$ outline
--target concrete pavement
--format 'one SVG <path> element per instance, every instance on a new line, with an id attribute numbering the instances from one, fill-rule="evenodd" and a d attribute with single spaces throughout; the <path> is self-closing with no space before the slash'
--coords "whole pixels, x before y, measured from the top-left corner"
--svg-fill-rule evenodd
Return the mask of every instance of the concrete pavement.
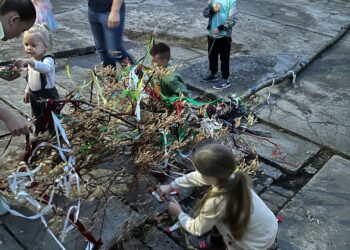
<path id="1" fill-rule="evenodd" d="M 278 236 L 278 241 L 281 249 L 305 249 L 310 250 L 349 249 L 350 245 L 350 241 L 349 237 L 350 233 L 349 221 L 350 215 L 349 207 L 350 203 L 350 191 L 348 186 L 350 173 L 350 161 L 338 156 L 334 156 L 329 161 L 302 189 L 280 213 L 284 222 L 280 224 Z"/>
<path id="2" fill-rule="evenodd" d="M 349 85 L 350 73 L 350 33 L 335 46 L 330 50 L 325 53 L 299 76 L 295 86 L 290 85 L 280 89 L 279 93 L 285 92 L 279 99 L 276 92 L 276 101 L 271 100 L 271 105 L 266 107 L 259 112 L 258 117 L 269 122 L 291 131 L 319 144 L 324 145 L 338 152 L 350 156 L 350 131 L 349 127 L 350 117 L 349 104 L 350 106 L 350 89 Z"/>

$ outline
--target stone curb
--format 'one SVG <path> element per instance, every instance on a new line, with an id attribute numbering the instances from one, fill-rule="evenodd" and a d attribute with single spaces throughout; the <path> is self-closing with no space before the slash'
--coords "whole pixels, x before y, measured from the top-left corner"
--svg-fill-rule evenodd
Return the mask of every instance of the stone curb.
<path id="1" fill-rule="evenodd" d="M 96 50 L 95 46 L 87 46 L 89 47 L 84 47 L 71 49 L 62 51 L 57 51 L 52 53 L 55 57 L 56 58 L 61 58 L 70 57 L 76 55 L 82 55 L 94 53 Z M 14 62 L 11 60 L 7 60 L 9 61 L 4 61 L 0 62 L 0 66 L 3 65 L 5 65 Z"/>

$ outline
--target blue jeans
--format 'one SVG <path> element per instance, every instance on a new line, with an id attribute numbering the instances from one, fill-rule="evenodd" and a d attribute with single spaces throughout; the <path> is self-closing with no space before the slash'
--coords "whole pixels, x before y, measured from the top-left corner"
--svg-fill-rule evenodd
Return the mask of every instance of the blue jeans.
<path id="1" fill-rule="evenodd" d="M 90 8 L 88 10 L 88 18 L 95 43 L 96 48 L 100 55 L 101 60 L 104 66 L 112 65 L 114 68 L 117 62 L 121 63 L 124 59 L 128 58 L 132 63 L 134 62 L 133 58 L 127 53 L 123 46 L 123 36 L 125 16 L 125 3 L 123 3 L 120 9 L 120 23 L 118 27 L 112 29 L 108 28 L 108 20 L 109 12 L 102 13 L 96 12 Z"/>

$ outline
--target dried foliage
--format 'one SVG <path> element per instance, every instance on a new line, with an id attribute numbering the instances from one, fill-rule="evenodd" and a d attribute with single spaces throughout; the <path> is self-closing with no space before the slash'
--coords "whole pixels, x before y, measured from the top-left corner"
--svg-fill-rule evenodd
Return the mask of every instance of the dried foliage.
<path id="1" fill-rule="evenodd" d="M 187 160 L 178 152 L 193 152 L 199 143 L 213 139 L 220 140 L 230 138 L 229 134 L 238 130 L 246 113 L 244 104 L 237 101 L 233 103 L 225 103 L 221 101 L 199 105 L 181 95 L 178 99 L 164 100 L 159 92 L 159 80 L 164 76 L 173 72 L 175 68 L 162 69 L 158 68 L 148 68 L 140 65 L 135 68 L 128 65 L 119 70 L 109 67 L 105 68 L 99 67 L 89 73 L 92 80 L 73 92 L 59 103 L 66 104 L 61 116 L 61 123 L 65 130 L 70 143 L 71 155 L 75 157 L 75 170 L 80 179 L 80 192 L 74 182 L 70 187 L 57 187 L 57 182 L 67 175 L 65 168 L 67 163 L 63 162 L 58 152 L 50 148 L 42 148 L 37 151 L 29 166 L 30 171 L 40 164 L 41 170 L 35 174 L 35 181 L 26 180 L 32 185 L 26 188 L 33 199 L 46 203 L 54 186 L 57 194 L 64 194 L 71 202 L 79 198 L 84 201 L 103 200 L 110 195 L 122 195 L 129 190 L 130 185 L 134 180 L 135 173 L 130 173 L 131 168 L 146 176 L 156 172 L 168 176 L 174 171 L 182 173 L 186 173 L 192 170 L 192 166 L 179 166 L 175 158 L 181 156 L 182 160 Z M 258 168 L 258 160 L 254 151 L 248 153 L 242 153 L 241 158 L 240 170 L 249 174 L 254 174 Z M 3 194 L 11 201 L 15 202 L 10 190 L 6 189 Z M 0 177 L 0 184 L 3 189 L 6 182 L 5 177 Z M 256 122 L 250 114 L 247 124 Z M 51 144 L 56 144 L 56 137 L 50 139 Z M 68 147 L 61 138 L 62 147 Z M 56 232 L 63 229 L 57 225 Z M 141 116 L 137 115 L 138 109 Z M 16 171 L 16 165 L 12 171 Z"/>

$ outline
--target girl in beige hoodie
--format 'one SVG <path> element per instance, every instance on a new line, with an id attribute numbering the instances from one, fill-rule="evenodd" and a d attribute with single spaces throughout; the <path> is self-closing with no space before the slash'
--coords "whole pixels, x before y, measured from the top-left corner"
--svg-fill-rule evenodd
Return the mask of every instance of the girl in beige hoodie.
<path id="1" fill-rule="evenodd" d="M 193 163 L 197 171 L 189 173 L 185 176 L 178 178 L 170 184 L 160 186 L 159 191 L 162 196 L 168 195 L 172 189 L 186 188 L 198 186 L 208 185 L 212 186 L 211 190 L 202 198 L 198 205 L 197 212 L 197 216 L 194 218 L 183 212 L 180 205 L 176 202 L 169 202 L 169 209 L 170 213 L 178 217 L 180 224 L 185 230 L 194 235 L 200 236 L 211 230 L 215 225 L 222 236 L 228 249 L 261 250 L 265 250 L 270 248 L 274 244 L 278 227 L 276 219 L 273 213 L 250 187 L 249 177 L 246 174 L 236 171 L 237 162 L 231 150 L 223 145 L 215 144 L 211 144 L 202 148 L 196 152 L 193 158 Z"/>

